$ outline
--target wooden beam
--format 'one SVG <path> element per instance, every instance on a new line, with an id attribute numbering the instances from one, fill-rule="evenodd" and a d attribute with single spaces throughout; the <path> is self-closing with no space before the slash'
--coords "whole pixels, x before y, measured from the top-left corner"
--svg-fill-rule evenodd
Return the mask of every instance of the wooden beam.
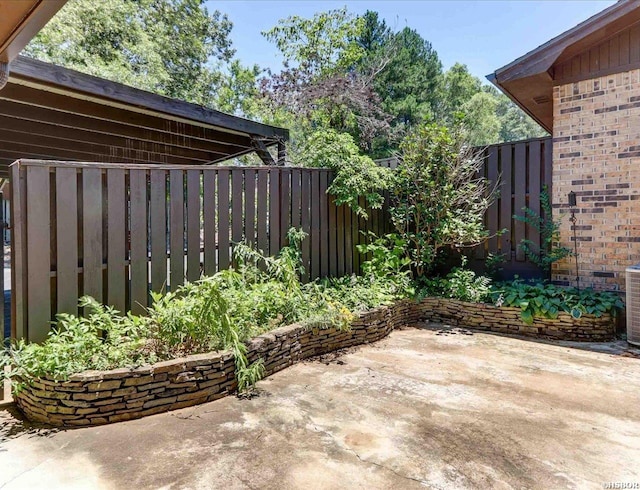
<path id="1" fill-rule="evenodd" d="M 2 100 L 0 104 L 0 114 L 15 119 L 26 121 L 44 123 L 68 129 L 76 129 L 139 140 L 154 144 L 160 144 L 215 153 L 214 157 L 235 154 L 243 148 L 236 145 L 221 145 L 198 139 L 186 137 L 180 134 L 169 134 L 143 128 L 71 114 L 64 113 L 39 107 L 27 106 L 12 101 Z M 245 148 L 252 148 L 248 138 Z"/>
<path id="2" fill-rule="evenodd" d="M 257 138 L 252 138 L 252 145 L 257 155 L 258 155 L 265 165 L 270 166 L 275 166 L 276 164 L 265 143 L 261 139 Z"/>
<path id="3" fill-rule="evenodd" d="M 214 158 L 223 156 L 223 154 L 155 144 L 123 137 L 107 135 L 81 130 L 72 130 L 42 123 L 30 122 L 7 118 L 0 116 L 0 140 L 23 143 L 36 143 L 41 146 L 63 149 L 80 150 L 102 155 L 119 156 L 132 159 L 159 161 L 171 161 L 175 163 L 194 164 L 201 164 Z"/>
<path id="4" fill-rule="evenodd" d="M 114 107 L 82 99 L 66 94 L 53 92 L 11 82 L 0 92 L 0 99 L 11 101 L 26 105 L 47 108 L 53 110 L 76 115 L 159 131 L 165 133 L 189 137 L 228 147 L 247 148 L 247 136 L 228 133 L 198 125 L 183 124 L 173 120 L 153 116 L 118 107 Z"/>
<path id="5" fill-rule="evenodd" d="M 11 63 L 11 71 L 14 77 L 33 80 L 46 84 L 67 89 L 73 91 L 93 95 L 101 98 L 151 110 L 170 115 L 184 118 L 218 127 L 219 128 L 246 134 L 255 134 L 265 137 L 277 137 L 288 138 L 288 133 L 286 129 L 270 126 L 189 103 L 161 96 L 65 68 L 24 57 L 19 57 Z"/>

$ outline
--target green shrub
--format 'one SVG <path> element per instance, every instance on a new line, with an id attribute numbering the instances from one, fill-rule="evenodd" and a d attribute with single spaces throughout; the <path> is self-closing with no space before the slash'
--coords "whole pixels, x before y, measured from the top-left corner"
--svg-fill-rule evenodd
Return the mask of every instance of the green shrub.
<path id="1" fill-rule="evenodd" d="M 421 282 L 419 297 L 432 296 L 438 296 L 472 302 L 482 302 L 488 299 L 491 291 L 491 279 L 485 276 L 479 276 L 473 271 L 465 268 L 466 264 L 466 257 L 463 258 L 461 267 L 454 267 L 446 277 L 424 278 Z"/>
<path id="2" fill-rule="evenodd" d="M 522 320 L 528 324 L 532 324 L 535 317 L 556 318 L 560 312 L 568 312 L 575 318 L 579 318 L 585 313 L 599 317 L 606 313 L 615 315 L 618 309 L 624 307 L 620 297 L 614 293 L 602 291 L 596 291 L 590 288 L 578 290 L 574 288 L 566 288 L 547 283 L 526 283 L 521 280 L 497 284 L 491 294 L 493 302 L 498 306 L 510 306 L 520 308 Z"/>

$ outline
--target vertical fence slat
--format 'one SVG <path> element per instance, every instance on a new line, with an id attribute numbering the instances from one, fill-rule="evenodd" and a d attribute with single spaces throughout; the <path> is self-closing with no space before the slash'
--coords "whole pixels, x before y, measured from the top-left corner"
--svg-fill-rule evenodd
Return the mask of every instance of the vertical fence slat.
<path id="1" fill-rule="evenodd" d="M 49 167 L 28 166 L 26 170 L 26 200 L 27 208 L 26 235 L 27 239 L 26 248 L 26 262 L 22 265 L 27 267 L 27 336 L 30 341 L 40 342 L 45 340 L 50 327 L 51 313 L 50 242 L 50 188 Z"/>
<path id="2" fill-rule="evenodd" d="M 103 263 L 102 238 L 103 223 L 102 200 L 102 172 L 100 168 L 85 168 L 82 173 L 83 191 L 82 195 L 83 215 L 82 227 L 83 231 L 83 295 L 91 295 L 101 303 L 103 300 L 103 274 L 102 267 Z"/>
<path id="3" fill-rule="evenodd" d="M 529 200 L 528 207 L 536 212 L 539 216 L 541 215 L 540 202 L 540 193 L 542 189 L 541 182 L 541 175 L 542 171 L 541 164 L 541 146 L 540 141 L 531 141 L 529 145 L 529 174 L 528 178 L 529 186 Z M 528 239 L 531 240 L 538 248 L 540 245 L 540 233 L 535 227 L 527 226 L 526 234 Z"/>
<path id="4" fill-rule="evenodd" d="M 170 170 L 170 204 L 170 279 L 169 283 L 173 291 L 184 282 L 185 273 L 184 266 L 184 171 L 177 169 Z"/>
<path id="5" fill-rule="evenodd" d="M 311 218 L 310 236 L 311 254 L 311 280 L 320 276 L 320 221 L 320 173 L 318 169 L 311 169 L 311 176 L 310 208 Z"/>
<path id="6" fill-rule="evenodd" d="M 244 169 L 239 168 L 231 170 L 232 182 L 232 195 L 231 199 L 232 219 L 232 241 L 234 244 L 242 241 L 244 225 L 243 220 L 243 185 Z"/>
<path id="7" fill-rule="evenodd" d="M 311 273 L 310 247 L 311 237 L 311 228 L 310 223 L 311 219 L 310 214 L 310 181 L 311 171 L 306 169 L 302 171 L 301 178 L 301 228 L 309 236 L 301 243 L 302 253 L 302 258 L 305 271 L 303 278 L 307 281 L 310 277 Z"/>
<path id="8" fill-rule="evenodd" d="M 256 213 L 255 199 L 256 195 L 256 171 L 252 169 L 247 169 L 245 172 L 245 184 L 244 188 L 245 194 L 245 222 L 244 235 L 246 242 L 252 246 L 255 244 L 256 229 L 256 225 L 255 221 Z"/>
<path id="9" fill-rule="evenodd" d="M 257 239 L 258 249 L 266 253 L 268 252 L 268 230 L 267 226 L 268 222 L 267 211 L 268 213 L 268 194 L 267 190 L 268 180 L 268 169 L 260 169 L 256 172 L 258 173 L 257 190 Z"/>
<path id="10" fill-rule="evenodd" d="M 293 169 L 291 172 L 291 227 L 300 228 L 301 198 L 301 169 Z"/>
<path id="11" fill-rule="evenodd" d="M 18 339 L 27 338 L 25 307 L 27 303 L 26 287 L 27 283 L 26 268 L 27 259 L 26 248 L 26 170 L 21 163 L 17 162 L 10 166 L 10 181 L 12 201 L 11 214 L 12 231 L 11 236 L 11 270 L 12 292 L 11 298 L 12 336 Z"/>
<path id="12" fill-rule="evenodd" d="M 280 238 L 280 198 L 280 173 L 278 169 L 270 169 L 269 174 L 269 255 L 275 255 L 279 252 Z"/>
<path id="13" fill-rule="evenodd" d="M 522 209 L 526 207 L 526 188 L 527 182 L 526 159 L 526 143 L 519 143 L 515 145 L 514 161 L 514 214 L 521 215 L 525 212 Z M 525 223 L 519 220 L 514 220 L 514 235 L 516 254 L 516 261 L 525 261 L 525 255 L 520 245 L 525 236 Z"/>
<path id="14" fill-rule="evenodd" d="M 345 249 L 346 251 L 345 238 L 345 216 L 344 205 L 336 206 L 336 219 L 337 235 L 336 239 L 337 243 L 337 275 L 341 276 L 346 274 L 345 255 L 346 257 Z"/>
<path id="15" fill-rule="evenodd" d="M 56 211 L 57 219 L 56 223 L 57 229 L 57 265 L 56 270 L 57 312 L 64 313 L 77 314 L 78 295 L 78 208 L 77 173 L 75 168 L 59 168 L 55 170 L 56 190 Z"/>
<path id="16" fill-rule="evenodd" d="M 329 261 L 329 275 L 333 277 L 338 277 L 338 257 L 342 250 L 337 245 L 337 207 L 335 204 L 335 197 L 329 194 L 327 203 L 328 211 L 328 216 L 329 224 L 328 222 L 329 231 L 328 235 L 329 241 L 328 247 Z"/>
<path id="17" fill-rule="evenodd" d="M 497 234 L 499 230 L 498 219 L 498 199 L 487 209 L 487 228 L 489 231 L 490 237 L 488 243 L 488 252 L 492 254 L 498 254 L 498 239 Z M 498 165 L 498 149 L 495 145 L 488 148 L 487 163 L 487 177 L 489 181 L 490 190 L 496 186 L 499 178 Z M 502 188 L 498 188 L 500 193 Z"/>
<path id="18" fill-rule="evenodd" d="M 130 169 L 130 245 L 131 311 L 135 314 L 140 314 L 144 312 L 148 302 L 148 261 L 147 228 L 147 172 L 143 169 Z"/>
<path id="19" fill-rule="evenodd" d="M 217 270 L 217 256 L 216 221 L 215 184 L 216 171 L 212 169 L 203 169 L 203 210 L 204 232 L 204 275 L 209 276 L 214 275 Z"/>
<path id="20" fill-rule="evenodd" d="M 153 169 L 150 173 L 150 225 L 151 241 L 150 245 L 151 255 L 151 289 L 157 292 L 162 290 L 166 287 L 167 277 L 167 248 L 166 205 L 166 171 L 159 169 Z"/>
<path id="21" fill-rule="evenodd" d="M 228 268 L 230 263 L 230 253 L 229 249 L 230 243 L 230 221 L 229 217 L 230 193 L 230 171 L 227 169 L 220 169 L 218 172 L 218 212 L 219 222 L 218 235 L 218 258 L 219 270 L 223 270 Z"/>
<path id="22" fill-rule="evenodd" d="M 506 254 L 506 261 L 512 261 L 511 248 L 512 218 L 512 188 L 511 183 L 512 174 L 511 167 L 512 169 L 511 145 L 505 145 L 500 147 L 500 152 L 502 183 L 500 197 L 500 227 L 508 230 L 500 236 L 501 253 Z"/>
<path id="23" fill-rule="evenodd" d="M 320 268 L 319 273 L 320 277 L 325 277 L 329 275 L 329 227 L 328 204 L 328 197 L 327 193 L 328 185 L 328 171 L 324 169 L 318 171 L 319 175 L 319 223 L 318 230 L 319 234 L 320 260 Z"/>
<path id="24" fill-rule="evenodd" d="M 287 233 L 290 227 L 291 200 L 290 193 L 290 176 L 291 172 L 290 169 L 284 168 L 279 169 L 280 177 L 280 214 L 279 212 L 280 220 L 279 226 L 280 232 L 280 237 L 279 248 L 285 247 L 286 243 Z"/>
<path id="25" fill-rule="evenodd" d="M 552 139 L 548 137 L 544 142 L 544 177 L 543 184 L 547 185 L 549 194 L 551 195 L 552 187 L 552 160 L 553 154 Z"/>
<path id="26" fill-rule="evenodd" d="M 352 220 L 352 213 L 350 208 L 346 205 L 342 205 L 344 216 L 344 221 L 343 225 L 344 231 L 344 245 L 345 267 L 345 274 L 351 274 L 355 272 L 353 261 L 353 257 Z"/>
<path id="27" fill-rule="evenodd" d="M 187 260 L 187 269 L 186 273 L 188 281 L 197 281 L 200 277 L 200 252 L 201 248 L 200 229 L 200 169 L 189 169 L 186 171 L 187 177 Z"/>
<path id="28" fill-rule="evenodd" d="M 125 174 L 124 169 L 110 167 L 107 171 L 107 302 L 123 313 L 126 309 L 126 231 L 127 210 L 126 212 Z"/>

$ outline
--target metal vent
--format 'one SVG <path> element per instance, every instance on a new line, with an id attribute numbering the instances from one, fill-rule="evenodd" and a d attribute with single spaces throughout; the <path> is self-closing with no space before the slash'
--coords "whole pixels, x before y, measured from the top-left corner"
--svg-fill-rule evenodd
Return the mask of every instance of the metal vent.
<path id="1" fill-rule="evenodd" d="M 632 344 L 636 345 L 640 345 L 640 264 L 626 269 L 626 297 L 627 331 L 627 341 Z"/>
<path id="2" fill-rule="evenodd" d="M 533 101 L 538 105 L 550 102 L 550 98 L 546 95 L 540 95 L 542 96 L 537 96 L 533 98 Z"/>

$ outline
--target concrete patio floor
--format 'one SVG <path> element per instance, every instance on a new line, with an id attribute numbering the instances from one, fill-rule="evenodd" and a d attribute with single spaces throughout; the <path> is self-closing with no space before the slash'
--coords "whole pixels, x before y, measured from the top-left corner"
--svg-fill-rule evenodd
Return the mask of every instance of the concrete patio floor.
<path id="1" fill-rule="evenodd" d="M 640 482 L 640 359 L 486 334 L 411 328 L 393 332 L 386 340 L 339 355 L 296 365 L 259 383 L 260 396 L 247 400 L 230 397 L 208 404 L 110 426 L 63 431 L 40 429 L 24 423 L 8 410 L 0 411 L 0 489 L 102 488 L 106 489 L 311 488 L 558 488 L 601 488 L 605 482 Z"/>

